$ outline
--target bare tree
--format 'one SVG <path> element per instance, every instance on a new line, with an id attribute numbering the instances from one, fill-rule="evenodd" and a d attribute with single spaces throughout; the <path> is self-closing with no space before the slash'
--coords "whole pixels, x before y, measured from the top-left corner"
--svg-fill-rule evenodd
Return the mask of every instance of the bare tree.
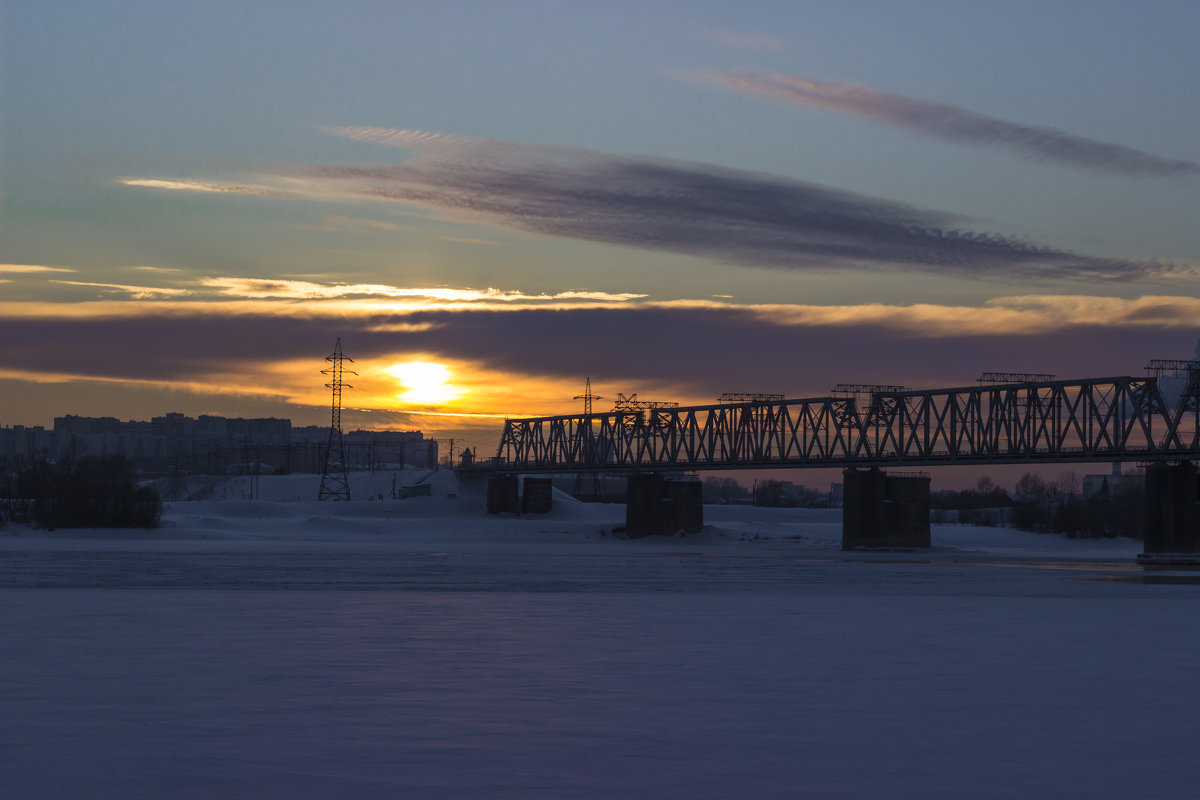
<path id="1" fill-rule="evenodd" d="M 1038 474 L 1026 472 L 1018 481 L 1015 486 L 1015 490 L 1017 494 L 1025 496 L 1038 496 L 1047 495 L 1052 493 L 1050 485 Z"/>
<path id="2" fill-rule="evenodd" d="M 1081 490 L 1081 477 L 1074 471 L 1061 471 L 1058 475 L 1054 483 L 1054 487 L 1057 494 L 1064 495 L 1072 495 L 1079 494 Z"/>

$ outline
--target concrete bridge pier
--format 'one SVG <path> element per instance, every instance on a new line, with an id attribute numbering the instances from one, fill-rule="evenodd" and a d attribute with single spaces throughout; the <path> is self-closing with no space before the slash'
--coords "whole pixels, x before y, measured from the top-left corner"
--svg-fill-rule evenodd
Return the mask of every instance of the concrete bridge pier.
<path id="1" fill-rule="evenodd" d="M 551 478 L 526 476 L 520 483 L 516 474 L 491 475 L 487 481 L 487 510 L 488 514 L 513 513 L 525 514 L 548 513 L 552 508 L 552 482 Z"/>
<path id="2" fill-rule="evenodd" d="M 1144 528 L 1144 551 L 1138 560 L 1158 561 L 1167 556 L 1176 556 L 1192 563 L 1200 563 L 1200 475 L 1195 464 L 1189 462 L 1175 463 L 1157 462 L 1146 467 L 1145 476 Z"/>
<path id="3" fill-rule="evenodd" d="M 526 476 L 523 480 L 521 504 L 521 514 L 536 514 L 547 513 L 552 510 L 552 498 L 553 492 L 552 479 L 548 477 L 540 477 Z"/>
<path id="4" fill-rule="evenodd" d="M 519 509 L 519 499 L 518 476 L 514 474 L 500 474 L 487 477 L 487 513 L 491 514 L 510 513 L 517 513 Z"/>
<path id="5" fill-rule="evenodd" d="M 931 544 L 929 516 L 930 506 L 930 478 L 926 476 L 890 476 L 876 467 L 868 470 L 848 469 L 844 470 L 843 528 L 842 549 L 901 549 L 928 548 Z"/>
<path id="6" fill-rule="evenodd" d="M 653 535 L 672 535 L 677 532 L 692 533 L 699 532 L 703 527 L 702 486 L 699 480 L 685 480 L 667 479 L 660 473 L 629 474 L 627 482 L 626 519 L 625 531 L 628 536 L 638 538 Z"/>

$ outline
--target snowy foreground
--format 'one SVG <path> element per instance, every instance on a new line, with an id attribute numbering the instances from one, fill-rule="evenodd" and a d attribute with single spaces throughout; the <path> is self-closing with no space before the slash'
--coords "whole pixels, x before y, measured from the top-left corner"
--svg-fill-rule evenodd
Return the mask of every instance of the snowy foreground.
<path id="1" fill-rule="evenodd" d="M 989 529 L 935 526 L 931 552 L 842 554 L 839 512 L 707 506 L 705 531 L 695 536 L 625 540 L 611 533 L 623 520 L 623 505 L 583 505 L 559 494 L 549 516 L 489 518 L 482 511 L 482 486 L 458 486 L 450 472 L 432 475 L 433 496 L 390 501 L 390 489 L 422 474 L 352 475 L 356 502 L 317 504 L 314 476 L 262 477 L 253 501 L 247 478 L 196 484 L 183 493 L 210 498 L 169 504 L 166 527 L 155 531 L 0 531 L 0 796 L 7 798 L 295 798 L 1122 797 L 1191 798 L 1200 794 L 1194 739 L 1200 712 L 1200 642 L 1194 633 L 1200 588 L 1186 570 L 1148 571 L 1135 564 L 1139 542 L 1091 542 Z"/>

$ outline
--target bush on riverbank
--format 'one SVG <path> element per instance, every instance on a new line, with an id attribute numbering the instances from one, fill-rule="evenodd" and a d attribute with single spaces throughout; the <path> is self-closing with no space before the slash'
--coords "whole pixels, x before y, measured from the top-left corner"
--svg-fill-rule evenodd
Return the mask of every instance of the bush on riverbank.
<path id="1" fill-rule="evenodd" d="M 49 529 L 68 527 L 87 527 L 156 528 L 161 524 L 162 500 L 154 488 L 138 486 L 134 470 L 122 456 L 81 459 L 60 464 L 40 463 L 17 470 L 15 485 L 8 499 L 9 519 Z"/>

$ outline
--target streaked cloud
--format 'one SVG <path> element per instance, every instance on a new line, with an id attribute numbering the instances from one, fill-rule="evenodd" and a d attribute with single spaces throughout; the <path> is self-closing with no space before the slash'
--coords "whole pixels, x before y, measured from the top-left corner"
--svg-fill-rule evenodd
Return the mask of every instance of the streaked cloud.
<path id="1" fill-rule="evenodd" d="M 24 274 L 53 272 L 64 273 L 71 273 L 79 271 L 73 268 L 55 266 L 33 265 L 7 264 L 0 264 L 0 273 L 19 273 Z"/>
<path id="2" fill-rule="evenodd" d="M 1008 149 L 1026 158 L 1083 169 L 1143 177 L 1195 176 L 1200 173 L 1200 165 L 1193 162 L 1162 157 L 1122 145 L 1088 138 L 1051 128 L 1011 122 L 948 104 L 888 93 L 868 86 L 847 82 L 821 81 L 786 75 L 711 71 L 707 72 L 679 72 L 678 76 L 744 93 L 761 94 L 790 104 L 858 115 L 921 134 L 970 145 Z"/>
<path id="3" fill-rule="evenodd" d="M 127 186 L 154 189 L 222 194 L 235 194 L 277 198 L 302 197 L 303 193 L 261 185 L 211 182 L 213 181 L 174 180 L 143 178 L 122 178 L 117 181 Z"/>
<path id="4" fill-rule="evenodd" d="M 1076 326 L 1110 325 L 1115 328 L 1147 326 L 1168 329 L 1194 329 L 1200 316 L 1200 298 L 1148 296 L 1131 299 L 1073 295 L 1028 295 L 992 298 L 980 306 L 927 304 L 891 305 L 878 303 L 824 306 L 783 304 L 745 306 L 754 314 L 777 325 L 793 326 L 877 326 L 925 338 L 985 335 L 998 331 L 1018 332 L 1024 335 L 1047 335 Z"/>
<path id="5" fill-rule="evenodd" d="M 422 322 L 390 322 L 371 325 L 367 328 L 368 331 L 376 333 L 423 333 L 444 327 L 446 323 L 437 323 L 429 321 Z"/>
<path id="6" fill-rule="evenodd" d="M 203 287 L 216 289 L 224 295 L 245 298 L 317 299 L 351 297 L 423 298 L 432 300 L 458 302 L 492 301 L 505 303 L 565 300 L 584 300 L 619 303 L 646 297 L 642 294 L 570 291 L 551 294 L 531 294 L 490 288 L 482 290 L 440 287 L 408 288 L 379 284 L 321 284 L 313 282 L 283 279 L 262 279 L 227 277 L 209 277 L 199 280 Z"/>
<path id="7" fill-rule="evenodd" d="M 469 244 L 489 246 L 498 246 L 504 243 L 494 240 L 485 239 L 470 237 L 444 236 L 440 238 L 444 241 Z"/>
<path id="8" fill-rule="evenodd" d="M 1169 271 L 1164 265 L 1081 255 L 1016 239 L 966 230 L 955 216 L 780 177 L 696 163 L 644 157 L 614 156 L 593 151 L 458 137 L 426 136 L 420 131 L 341 127 L 329 131 L 352 139 L 404 147 L 416 155 L 402 166 L 317 165 L 302 172 L 343 192 L 438 208 L 536 234 L 690 254 L 748 266 L 808 269 L 916 266 L 931 271 L 987 276 L 1082 279 L 1139 279 Z"/>
<path id="9" fill-rule="evenodd" d="M 410 129 L 399 129 L 364 126 L 325 126 L 321 128 L 324 132 L 361 142 L 369 142 L 411 149 L 419 149 L 427 153 L 447 152 L 452 154 L 466 148 L 492 147 L 496 149 L 508 149 L 512 145 L 506 142 L 457 134 L 451 134 Z"/>
<path id="10" fill-rule="evenodd" d="M 355 218 L 338 215 L 327 215 L 321 224 L 301 224 L 294 227 L 311 230 L 349 232 L 409 231 L 414 230 L 412 226 L 395 223 L 390 221 L 367 218 Z"/>
<path id="11" fill-rule="evenodd" d="M 738 303 L 725 294 L 705 298 L 656 300 L 645 294 L 579 290 L 539 294 L 495 288 L 405 287 L 383 284 L 356 284 L 224 276 L 202 278 L 170 288 L 54 279 L 54 283 L 129 294 L 129 298 L 62 303 L 36 300 L 0 301 L 0 316 L 11 319 L 116 319 L 126 316 L 164 316 L 208 318 L 258 317 L 355 320 L 372 332 L 420 333 L 440 329 L 467 315 L 487 313 L 554 312 L 569 318 L 574 313 L 624 309 L 649 317 L 659 314 L 735 314 L 775 328 L 871 326 L 925 339 L 988 334 L 998 330 L 1045 335 L 1074 326 L 1108 325 L 1114 328 L 1194 329 L 1200 316 L 1200 297 L 1155 295 L 1128 298 L 1075 294 L 1035 294 L 998 296 L 977 304 L 890 304 L 877 302 L 844 304 Z"/>
<path id="12" fill-rule="evenodd" d="M 162 297 L 181 296 L 191 294 L 188 289 L 153 287 L 119 284 L 92 282 L 74 281 L 55 279 L 49 282 L 64 285 L 98 288 L 106 291 L 127 293 L 135 300 Z"/>
<path id="13" fill-rule="evenodd" d="M 775 176 L 696 163 L 646 157 L 616 156 L 588 150 L 505 142 L 400 129 L 339 127 L 326 130 L 351 139 L 403 147 L 413 154 L 403 165 L 319 165 L 292 167 L 275 178 L 286 191 L 319 200 L 371 199 L 397 202 L 436 210 L 450 217 L 539 235 L 685 254 L 743 266 L 803 270 L 918 268 L 930 272 L 972 277 L 1039 280 L 1157 280 L 1180 271 L 1172 265 L 1083 255 L 1019 239 L 969 230 L 957 216 Z"/>

